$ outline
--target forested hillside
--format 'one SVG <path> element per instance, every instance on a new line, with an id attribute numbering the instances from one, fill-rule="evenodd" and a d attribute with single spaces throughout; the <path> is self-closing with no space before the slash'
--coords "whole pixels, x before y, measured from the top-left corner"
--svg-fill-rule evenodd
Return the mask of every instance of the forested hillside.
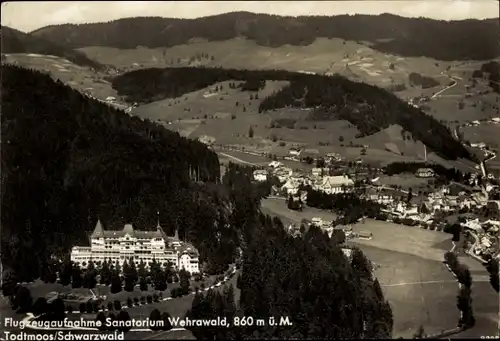
<path id="1" fill-rule="evenodd" d="M 173 235 L 175 227 L 179 229 L 180 237 L 191 241 L 200 249 L 202 260 L 209 260 L 209 266 L 220 267 L 232 261 L 232 252 L 238 239 L 232 234 L 227 233 L 227 221 L 230 217 L 226 193 L 217 189 L 220 177 L 220 168 L 217 155 L 198 142 L 186 139 L 153 123 L 131 116 L 83 95 L 42 73 L 7 65 L 2 67 L 1 166 L 1 254 L 4 267 L 13 267 L 22 279 L 36 278 L 41 265 L 51 254 L 64 255 L 72 245 L 86 245 L 88 232 L 92 232 L 98 217 L 108 229 L 122 229 L 124 223 L 133 222 L 139 229 L 152 230 L 156 228 L 156 212 L 160 211 L 160 222 L 167 233 Z"/>
<path id="2" fill-rule="evenodd" d="M 495 92 L 500 93 L 500 63 L 495 61 L 491 61 L 486 63 L 481 66 L 480 70 L 476 70 L 474 73 L 474 77 L 484 77 L 488 79 L 489 85 Z"/>
<path id="3" fill-rule="evenodd" d="M 228 328 L 190 328 L 198 340 L 218 339 L 222 340 L 239 339 L 286 339 L 290 340 L 343 339 L 390 339 L 392 335 L 393 321 L 391 307 L 385 299 L 379 283 L 372 275 L 372 265 L 360 250 L 353 249 L 351 259 L 347 259 L 334 239 L 330 238 L 318 228 L 313 226 L 301 237 L 293 238 L 286 233 L 280 220 L 260 214 L 258 218 L 250 223 L 255 226 L 253 235 L 245 250 L 241 276 L 237 283 L 240 293 L 239 305 L 235 304 L 231 287 L 222 294 L 210 291 L 206 294 L 198 293 L 187 316 L 193 319 L 212 319 L 225 316 L 231 321 L 243 320 L 240 326 L 232 326 Z M 256 321 L 263 318 L 267 325 L 259 326 Z M 286 318 L 290 324 L 280 326 L 282 318 Z M 253 319 L 253 325 L 245 325 L 249 316 Z"/>
<path id="4" fill-rule="evenodd" d="M 134 71 L 116 77 L 112 82 L 113 88 L 130 102 L 144 103 L 181 96 L 186 93 L 202 89 L 215 83 L 230 80 L 257 82 L 263 80 L 289 81 L 290 85 L 262 100 L 259 106 L 259 112 L 287 107 L 316 108 L 316 113 L 321 112 L 321 119 L 344 119 L 355 125 L 361 133 L 358 137 L 373 134 L 394 124 L 400 125 L 407 131 L 412 133 L 414 139 L 422 141 L 435 152 L 448 159 L 465 158 L 473 159 L 471 155 L 452 135 L 448 128 L 432 117 L 404 102 L 396 96 L 383 89 L 364 83 L 353 82 L 339 75 L 332 76 L 312 75 L 276 70 L 263 70 L 255 71 L 213 68 L 154 68 Z M 309 119 L 315 119 L 314 113 Z"/>
<path id="5" fill-rule="evenodd" d="M 169 47 L 188 43 L 192 38 L 202 38 L 212 41 L 220 41 L 240 37 L 244 37 L 264 46 L 277 47 L 288 44 L 305 46 L 311 44 L 317 38 L 341 38 L 347 40 L 371 43 L 370 47 L 381 52 L 405 56 L 423 56 L 440 60 L 483 60 L 495 58 L 500 55 L 498 46 L 499 30 L 498 20 L 492 19 L 484 20 L 440 21 L 423 18 L 406 18 L 388 14 L 376 16 L 366 15 L 345 15 L 330 17 L 323 16 L 303 17 L 283 17 L 272 15 L 243 12 L 235 12 L 194 19 L 180 19 L 153 17 L 149 18 L 144 17 L 121 19 L 105 23 L 83 24 L 78 25 L 67 24 L 42 28 L 32 32 L 33 35 L 76 48 L 92 46 L 102 46 L 131 49 L 141 46 L 152 48 Z"/>
<path id="6" fill-rule="evenodd" d="M 91 67 L 97 69 L 103 69 L 104 66 L 88 58 L 85 54 L 60 45 L 56 42 L 51 41 L 18 31 L 9 27 L 1 26 L 1 53 L 29 53 L 45 55 L 51 55 L 64 58 L 78 65 Z"/>

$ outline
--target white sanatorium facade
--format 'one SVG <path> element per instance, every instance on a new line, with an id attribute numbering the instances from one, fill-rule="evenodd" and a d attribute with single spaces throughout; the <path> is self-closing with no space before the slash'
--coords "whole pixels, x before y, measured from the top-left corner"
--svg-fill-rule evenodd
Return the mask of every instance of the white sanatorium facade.
<path id="1" fill-rule="evenodd" d="M 123 229 L 118 231 L 104 230 L 100 221 L 98 221 L 94 230 L 90 237 L 90 247 L 83 247 L 77 246 L 72 248 L 71 257 L 71 261 L 81 266 L 85 266 L 90 261 L 101 263 L 105 260 L 109 262 L 122 264 L 125 260 L 129 261 L 133 259 L 137 266 L 141 260 L 147 265 L 154 260 L 163 266 L 165 263 L 169 262 L 178 269 L 184 269 L 191 273 L 199 273 L 199 255 L 196 249 L 190 244 L 179 241 L 177 231 L 174 237 L 168 237 L 158 223 L 156 231 L 141 231 L 135 230 L 131 224 L 126 224 Z"/>

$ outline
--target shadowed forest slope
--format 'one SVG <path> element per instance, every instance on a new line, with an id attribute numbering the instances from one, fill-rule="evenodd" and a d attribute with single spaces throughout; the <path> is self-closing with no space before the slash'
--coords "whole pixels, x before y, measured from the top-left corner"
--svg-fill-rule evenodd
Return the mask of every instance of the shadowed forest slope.
<path id="1" fill-rule="evenodd" d="M 2 68 L 2 102 L 1 131 L 2 157 L 1 188 L 2 260 L 4 267 L 13 266 L 21 278 L 36 278 L 40 263 L 53 255 L 63 256 L 72 245 L 85 245 L 98 217 L 110 229 L 122 229 L 124 223 L 133 223 L 142 230 L 156 230 L 157 211 L 160 211 L 160 223 L 167 233 L 172 235 L 177 228 L 181 237 L 191 241 L 199 248 L 202 259 L 226 264 L 231 261 L 231 253 L 215 256 L 224 242 L 227 214 L 226 196 L 216 188 L 220 182 L 220 168 L 217 155 L 198 142 L 186 139 L 156 124 L 131 116 L 83 95 L 42 73 L 7 65 Z"/>

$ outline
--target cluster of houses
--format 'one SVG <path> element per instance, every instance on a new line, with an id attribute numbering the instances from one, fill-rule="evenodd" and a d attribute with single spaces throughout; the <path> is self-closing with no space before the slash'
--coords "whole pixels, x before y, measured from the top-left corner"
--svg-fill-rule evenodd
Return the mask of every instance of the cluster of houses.
<path id="1" fill-rule="evenodd" d="M 426 195 L 420 194 L 413 194 L 410 199 L 408 192 L 391 188 L 383 187 L 374 187 L 368 188 L 362 196 L 365 199 L 385 205 L 388 208 L 381 210 L 391 218 L 410 219 L 420 224 L 433 224 L 435 215 L 439 213 L 450 214 L 464 210 L 468 211 L 473 209 L 485 207 L 489 201 L 488 191 L 484 189 L 476 189 L 476 191 L 464 191 L 459 184 L 452 184 L 454 185 L 444 186 L 437 190 Z M 487 189 L 493 190 L 495 186 L 491 186 Z"/>
<path id="2" fill-rule="evenodd" d="M 461 223 L 462 226 L 469 231 L 474 238 L 475 242 L 469 251 L 483 259 L 487 258 L 489 256 L 498 258 L 500 256 L 499 249 L 499 237 L 500 221 L 498 220 L 490 219 L 482 221 L 478 218 L 466 219 L 466 221 Z"/>
<path id="3" fill-rule="evenodd" d="M 282 163 L 277 161 L 272 161 L 269 165 L 268 169 L 260 169 L 254 171 L 253 176 L 255 181 L 265 181 L 271 176 L 276 177 L 280 183 L 279 187 L 275 185 L 274 190 L 276 194 L 280 194 L 287 197 L 291 196 L 295 198 L 300 198 L 304 202 L 305 191 L 299 190 L 305 186 L 309 186 L 314 190 L 330 194 L 350 191 L 354 185 L 354 181 L 345 175 L 331 176 L 329 168 L 313 168 L 310 174 L 302 171 L 294 171 L 290 168 L 284 167 Z"/>
<path id="4" fill-rule="evenodd" d="M 300 199 L 304 203 L 307 199 L 306 186 L 318 191 L 329 194 L 348 192 L 356 190 L 362 199 L 373 201 L 385 205 L 381 216 L 389 221 L 396 221 L 411 225 L 434 229 L 444 228 L 445 224 L 443 218 L 457 213 L 472 212 L 496 205 L 496 218 L 480 222 L 476 219 L 468 221 L 463 225 L 471 231 L 478 241 L 472 247 L 473 254 L 481 256 L 490 255 L 497 256 L 499 248 L 498 235 L 500 222 L 494 219 L 500 219 L 500 203 L 490 199 L 493 193 L 498 192 L 498 186 L 488 183 L 495 178 L 489 174 L 482 179 L 489 180 L 481 186 L 477 174 L 472 174 L 468 184 L 463 184 L 452 182 L 429 193 L 428 191 L 410 194 L 406 191 L 396 188 L 376 185 L 376 179 L 367 179 L 364 185 L 356 187 L 352 177 L 345 175 L 333 175 L 330 168 L 314 168 L 308 173 L 301 171 L 296 171 L 284 166 L 280 161 L 272 161 L 266 169 L 255 170 L 254 174 L 254 181 L 266 181 L 271 177 L 278 178 L 279 184 L 273 186 L 274 194 Z M 331 235 L 335 229 L 342 229 L 347 238 L 360 238 L 368 239 L 372 238 L 371 234 L 363 232 L 354 233 L 349 226 L 336 226 L 330 221 L 326 221 L 320 218 L 313 218 L 309 225 L 315 225 Z M 436 174 L 432 168 L 420 168 L 415 172 L 415 176 L 421 178 L 433 178 Z M 325 164 L 342 162 L 342 158 L 334 154 L 328 154 L 325 158 Z M 289 232 L 293 235 L 300 234 L 300 226 L 290 225 Z M 300 149 L 294 149 L 291 153 L 293 158 L 301 155 Z"/>

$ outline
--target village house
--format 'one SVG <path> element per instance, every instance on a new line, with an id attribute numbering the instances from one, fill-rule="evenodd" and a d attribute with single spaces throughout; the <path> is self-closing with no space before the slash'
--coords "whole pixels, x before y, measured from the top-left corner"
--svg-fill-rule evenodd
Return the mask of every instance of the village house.
<path id="1" fill-rule="evenodd" d="M 313 176 L 319 177 L 322 176 L 323 172 L 323 169 L 321 168 L 313 168 L 311 172 Z"/>
<path id="2" fill-rule="evenodd" d="M 495 117 L 491 119 L 491 122 L 496 124 L 500 123 L 500 117 Z"/>
<path id="3" fill-rule="evenodd" d="M 381 204 L 386 205 L 390 205 L 394 203 L 394 198 L 392 195 L 384 193 L 379 193 L 381 192 L 374 194 L 372 194 L 367 198 L 371 201 Z"/>
<path id="4" fill-rule="evenodd" d="M 154 260 L 159 263 L 162 267 L 169 263 L 177 269 L 184 269 L 191 273 L 199 273 L 199 255 L 197 250 L 191 244 L 180 241 L 176 230 L 175 237 L 168 237 L 160 226 L 159 221 L 155 231 L 138 231 L 130 224 L 126 224 L 122 230 L 115 231 L 111 230 L 104 230 L 99 219 L 94 230 L 90 237 L 90 247 L 86 247 L 76 246 L 72 248 L 71 255 L 71 261 L 83 267 L 91 261 L 99 264 L 106 260 L 114 264 L 122 264 L 125 260 L 132 261 L 137 265 L 142 261 L 148 266 Z"/>
<path id="5" fill-rule="evenodd" d="M 371 232 L 365 231 L 361 231 L 357 233 L 357 237 L 360 239 L 368 240 L 372 239 L 373 235 Z"/>
<path id="6" fill-rule="evenodd" d="M 435 173 L 433 169 L 429 168 L 420 168 L 415 172 L 415 176 L 421 178 L 430 178 L 435 176 Z"/>
<path id="7" fill-rule="evenodd" d="M 293 173 L 292 169 L 284 167 L 282 167 L 275 170 L 274 174 L 278 179 L 281 183 L 285 182 Z"/>
<path id="8" fill-rule="evenodd" d="M 476 148 L 484 149 L 486 146 L 487 145 L 483 142 L 480 142 L 476 143 L 471 143 L 471 147 Z"/>
<path id="9" fill-rule="evenodd" d="M 294 179 L 288 179 L 285 183 L 281 188 L 282 192 L 286 195 L 297 195 L 299 191 L 300 182 Z"/>
<path id="10" fill-rule="evenodd" d="M 262 182 L 267 180 L 267 176 L 268 174 L 266 170 L 255 170 L 253 173 L 254 180 L 257 181 Z"/>
<path id="11" fill-rule="evenodd" d="M 301 153 L 301 149 L 299 148 L 295 148 L 293 147 L 289 149 L 289 155 L 295 156 L 299 156 Z"/>
<path id="12" fill-rule="evenodd" d="M 316 226 L 321 227 L 323 223 L 323 219 L 319 217 L 315 217 L 311 219 L 311 225 L 315 225 Z"/>
<path id="13" fill-rule="evenodd" d="M 466 220 L 466 222 L 460 224 L 462 225 L 462 226 L 466 228 L 474 231 L 477 233 L 484 233 L 484 231 L 480 223 L 478 218 L 477 218 L 473 220 Z"/>
<path id="14" fill-rule="evenodd" d="M 418 215 L 418 207 L 414 206 L 408 206 L 406 203 L 398 202 L 393 212 L 394 213 L 399 216 L 404 218 L 409 217 L 414 215 Z"/>
<path id="15" fill-rule="evenodd" d="M 348 191 L 354 186 L 354 182 L 350 178 L 346 176 L 326 176 L 321 179 L 320 185 L 317 183 L 312 187 L 316 190 L 324 192 L 328 194 L 333 194 Z"/>
<path id="16" fill-rule="evenodd" d="M 276 168 L 274 169 L 282 167 L 284 165 L 280 162 L 276 161 L 272 161 L 268 166 L 272 168 Z"/>
<path id="17" fill-rule="evenodd" d="M 343 160 L 342 156 L 340 154 L 334 153 L 327 153 L 325 157 L 325 162 L 330 163 L 335 162 L 339 162 Z"/>

